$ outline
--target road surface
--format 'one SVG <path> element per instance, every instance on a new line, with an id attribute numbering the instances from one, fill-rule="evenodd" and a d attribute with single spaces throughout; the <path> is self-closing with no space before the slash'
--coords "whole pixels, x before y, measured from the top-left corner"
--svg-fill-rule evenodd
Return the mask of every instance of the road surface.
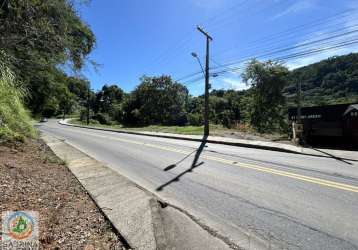
<path id="1" fill-rule="evenodd" d="M 192 215 L 201 223 L 208 226 L 239 245 L 247 237 L 253 240 L 264 240 L 272 243 L 272 248 L 283 249 L 358 249 L 358 162 L 343 161 L 332 158 L 326 158 L 222 145 L 125 134 L 71 127 L 60 125 L 53 119 L 39 127 L 41 131 L 65 140 L 69 143 L 116 170 L 170 203 L 183 209 Z"/>

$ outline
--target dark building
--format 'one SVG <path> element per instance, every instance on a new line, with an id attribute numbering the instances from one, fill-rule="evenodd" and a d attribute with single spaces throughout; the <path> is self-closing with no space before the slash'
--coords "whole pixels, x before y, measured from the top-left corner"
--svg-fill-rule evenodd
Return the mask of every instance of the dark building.
<path id="1" fill-rule="evenodd" d="M 348 145 L 358 146 L 358 104 L 340 104 L 336 105 L 331 105 L 311 107 L 305 107 L 301 109 L 301 119 L 303 126 L 303 135 L 307 142 L 323 142 L 327 141 L 331 143 L 340 142 Z M 297 121 L 297 108 L 290 108 L 288 111 L 290 121 L 292 122 Z"/>

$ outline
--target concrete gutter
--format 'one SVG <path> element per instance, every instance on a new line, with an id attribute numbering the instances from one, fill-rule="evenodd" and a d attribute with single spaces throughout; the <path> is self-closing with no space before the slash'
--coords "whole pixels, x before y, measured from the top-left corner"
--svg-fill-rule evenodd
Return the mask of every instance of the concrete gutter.
<path id="1" fill-rule="evenodd" d="M 195 249 L 199 250 L 214 249 L 239 249 L 239 247 L 229 239 L 215 233 L 215 231 L 196 222 L 192 218 L 189 213 L 161 201 L 153 194 L 137 185 L 114 170 L 104 165 L 62 140 L 47 134 L 42 134 L 41 137 L 58 157 L 65 161 L 70 170 L 79 181 L 89 194 L 102 212 L 117 231 L 121 237 L 125 239 L 128 248 L 141 250 L 168 249 Z"/>
<path id="2" fill-rule="evenodd" d="M 321 149 L 307 148 L 291 145 L 279 143 L 271 142 L 249 140 L 232 138 L 214 136 L 210 136 L 205 140 L 209 143 L 228 145 L 234 146 L 267 150 L 289 153 L 300 154 L 311 156 L 330 158 L 334 158 L 339 160 L 358 161 L 358 152 L 356 151 L 333 150 L 325 149 Z M 138 131 L 120 130 L 115 129 L 86 126 L 68 123 L 70 119 L 60 120 L 58 124 L 69 126 L 97 130 L 106 131 L 144 136 L 148 136 L 172 139 L 184 140 L 202 142 L 203 140 L 202 136 L 190 135 L 183 135 L 167 133 L 155 132 Z"/>

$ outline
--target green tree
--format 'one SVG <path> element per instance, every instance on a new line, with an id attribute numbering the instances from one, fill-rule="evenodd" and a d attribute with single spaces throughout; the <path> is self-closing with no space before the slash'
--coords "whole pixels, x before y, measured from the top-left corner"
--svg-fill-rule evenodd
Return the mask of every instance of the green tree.
<path id="1" fill-rule="evenodd" d="M 247 66 L 245 71 L 242 75 L 244 81 L 251 86 L 253 96 L 252 97 L 250 120 L 251 125 L 260 132 L 268 132 L 285 128 L 285 112 L 286 108 L 285 103 L 285 98 L 283 94 L 283 90 L 287 84 L 287 77 L 289 73 L 288 69 L 280 64 L 270 61 L 264 62 L 260 62 L 256 60 L 252 60 Z"/>
<path id="2" fill-rule="evenodd" d="M 186 87 L 172 80 L 169 76 L 149 77 L 145 76 L 141 78 L 141 82 L 131 94 L 124 106 L 125 118 L 125 122 L 130 123 L 146 125 L 151 124 L 178 125 L 185 125 L 187 121 L 186 112 L 186 107 L 188 99 L 188 91 Z"/>
<path id="3" fill-rule="evenodd" d="M 114 116 L 115 110 L 119 107 L 123 100 L 125 94 L 123 90 L 116 85 L 103 85 L 102 90 L 96 93 L 95 110 L 95 112 L 107 113 L 111 116 Z"/>
<path id="4" fill-rule="evenodd" d="M 67 118 L 66 117 L 66 115 L 71 113 L 75 110 L 76 106 L 76 96 L 68 90 L 69 89 L 64 87 L 63 90 L 60 95 L 59 105 L 59 109 L 62 113 L 63 115 L 63 119 Z"/>
<path id="5" fill-rule="evenodd" d="M 63 65 L 77 71 L 82 67 L 86 60 L 86 56 L 90 53 L 95 44 L 95 38 L 89 27 L 80 19 L 75 10 L 72 2 L 65 0 L 0 0 L 0 49 L 4 50 L 10 57 L 10 65 L 12 69 L 21 81 L 29 91 L 30 96 L 26 101 L 30 109 L 35 113 L 57 113 L 61 96 L 54 94 L 59 87 L 53 85 L 66 85 L 66 76 L 63 72 Z"/>

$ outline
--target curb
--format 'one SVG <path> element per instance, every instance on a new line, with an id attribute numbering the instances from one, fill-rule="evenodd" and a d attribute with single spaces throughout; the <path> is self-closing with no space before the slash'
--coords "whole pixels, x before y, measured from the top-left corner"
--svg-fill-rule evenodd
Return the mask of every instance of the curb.
<path id="1" fill-rule="evenodd" d="M 62 120 L 57 121 L 60 125 L 96 130 L 113 132 L 125 134 L 139 135 L 143 136 L 154 137 L 182 140 L 188 141 L 203 142 L 204 140 L 209 143 L 234 146 L 241 147 L 251 148 L 265 150 L 280 152 L 297 154 L 310 156 L 326 158 L 337 158 L 343 160 L 353 161 L 358 162 L 358 160 L 349 158 L 341 157 L 332 157 L 332 155 L 317 154 L 301 152 L 304 148 L 297 147 L 297 149 L 289 149 L 280 147 L 260 145 L 247 143 L 237 142 L 231 142 L 223 141 L 208 139 L 199 139 L 179 136 L 173 135 L 151 134 L 143 132 L 137 132 L 125 130 L 118 130 L 106 128 L 101 128 L 95 127 L 85 126 L 74 124 L 70 124 Z M 297 146 L 286 145 L 293 148 Z"/>
<path id="2" fill-rule="evenodd" d="M 149 134 L 147 133 L 130 131 L 126 130 L 119 130 L 104 128 L 93 127 L 77 125 L 78 124 L 71 124 L 61 121 L 57 121 L 61 125 L 75 127 L 83 128 L 87 129 L 96 130 L 106 131 L 120 133 L 138 135 L 153 137 L 158 137 L 163 138 L 174 139 L 200 142 L 204 141 L 204 139 L 189 138 L 185 137 L 170 135 Z M 236 142 L 228 142 L 209 139 L 205 140 L 208 143 L 220 144 L 227 145 L 243 147 L 260 149 L 267 150 L 283 152 L 290 153 L 303 154 L 305 154 L 300 152 L 283 148 L 260 145 L 249 144 Z"/>
<path id="3" fill-rule="evenodd" d="M 50 135 L 46 135 L 41 137 L 55 154 L 66 162 L 69 169 L 85 189 L 114 228 L 124 239 L 126 244 L 132 249 L 149 250 L 160 249 L 159 246 L 166 246 L 164 234 L 158 213 L 159 209 L 157 199 L 150 193 L 142 189 L 131 181 L 110 168 L 102 164 L 71 145 Z"/>

